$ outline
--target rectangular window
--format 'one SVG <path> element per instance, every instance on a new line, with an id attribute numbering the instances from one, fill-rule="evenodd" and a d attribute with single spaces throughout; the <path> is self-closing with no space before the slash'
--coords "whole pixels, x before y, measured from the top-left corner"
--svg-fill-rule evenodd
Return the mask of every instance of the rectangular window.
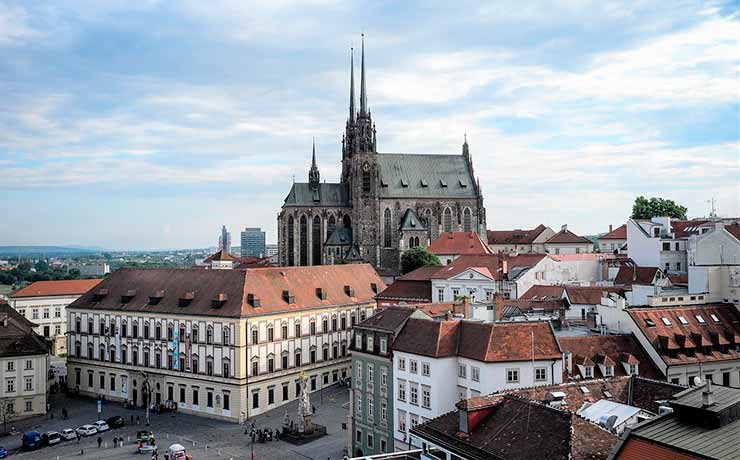
<path id="1" fill-rule="evenodd" d="M 400 432 L 405 433 L 406 431 L 406 412 L 404 411 L 399 410 L 398 413 L 398 428 Z"/>
<path id="2" fill-rule="evenodd" d="M 199 389 L 196 387 L 194 387 L 192 391 L 192 404 L 195 405 L 199 405 Z"/>
<path id="3" fill-rule="evenodd" d="M 422 406 L 425 408 L 429 409 L 431 406 L 431 397 L 430 393 L 431 391 L 430 387 L 424 386 L 422 386 Z"/>
<path id="4" fill-rule="evenodd" d="M 425 376 L 430 376 L 430 364 L 426 362 L 423 362 L 422 365 L 422 375 Z"/>
<path id="5" fill-rule="evenodd" d="M 519 381 L 519 370 L 517 369 L 510 369 L 506 370 L 507 379 L 507 383 L 518 383 Z"/>
<path id="6" fill-rule="evenodd" d="M 367 439 L 367 443 L 368 447 L 373 448 L 374 446 L 374 439 L 372 433 L 368 433 Z M 369 185 L 368 188 L 369 190 Z"/>
<path id="7" fill-rule="evenodd" d="M 373 409 L 374 411 L 373 403 L 373 399 L 370 397 L 368 397 L 367 406 L 367 416 L 368 420 L 371 420 L 373 417 Z"/>
<path id="8" fill-rule="evenodd" d="M 381 403 L 381 407 L 380 418 L 382 423 L 386 423 L 387 421 L 387 404 L 384 402 Z"/>
<path id="9" fill-rule="evenodd" d="M 398 384 L 398 400 L 401 401 L 405 402 L 406 400 L 406 382 L 399 379 Z"/>
<path id="10" fill-rule="evenodd" d="M 387 386 L 387 370 L 384 366 L 382 369 L 381 367 L 381 384 L 383 387 Z"/>
<path id="11" fill-rule="evenodd" d="M 274 404 L 274 388 L 268 388 L 268 404 Z"/>
<path id="12" fill-rule="evenodd" d="M 356 376 L 357 384 L 359 387 L 362 377 L 362 363 L 358 361 L 356 371 Z"/>
<path id="13" fill-rule="evenodd" d="M 467 374 L 467 366 L 464 364 L 459 364 L 458 371 L 458 377 L 465 379 Z"/>
<path id="14" fill-rule="evenodd" d="M 545 381 L 547 378 L 547 372 L 546 368 L 535 368 L 535 381 L 542 382 L 540 381 Z"/>
<path id="15" fill-rule="evenodd" d="M 301 325 L 300 323 L 296 323 L 295 326 L 295 337 L 300 337 L 301 335 Z"/>
<path id="16" fill-rule="evenodd" d="M 228 411 L 229 409 L 230 411 L 230 394 L 228 393 L 223 393 L 223 409 Z"/>
<path id="17" fill-rule="evenodd" d="M 32 412 L 33 410 L 33 402 L 29 400 L 30 401 L 25 401 L 25 408 L 26 412 Z"/>
<path id="18" fill-rule="evenodd" d="M 374 367 L 372 364 L 368 364 L 367 367 L 367 383 L 371 386 L 374 382 Z"/>
<path id="19" fill-rule="evenodd" d="M 101 373 L 99 376 L 99 389 L 104 390 L 105 388 L 105 375 Z"/>
<path id="20" fill-rule="evenodd" d="M 363 412 L 363 404 L 362 395 L 358 393 L 356 400 L 356 409 L 355 411 L 358 416 L 362 416 Z"/>
<path id="21" fill-rule="evenodd" d="M 253 392 L 252 395 L 252 408 L 255 409 L 259 408 L 259 392 Z"/>
<path id="22" fill-rule="evenodd" d="M 662 250 L 665 251 L 669 251 L 670 249 L 670 243 L 668 242 L 663 242 L 662 245 Z"/>
<path id="23" fill-rule="evenodd" d="M 380 353 L 384 354 L 387 353 L 387 339 L 385 338 L 381 338 L 380 341 Z"/>
<path id="24" fill-rule="evenodd" d="M 416 405 L 418 405 L 418 387 L 417 385 L 412 383 L 409 387 L 410 387 L 410 403 Z"/>
<path id="25" fill-rule="evenodd" d="M 398 369 L 404 371 L 406 370 L 406 363 L 405 358 L 399 358 L 398 365 Z"/>
<path id="26" fill-rule="evenodd" d="M 283 384 L 282 389 L 282 401 L 287 401 L 289 398 L 289 389 L 288 384 Z"/>
<path id="27" fill-rule="evenodd" d="M 415 360 L 410 360 L 410 372 L 416 374 L 418 370 L 418 362 Z"/>
<path id="28" fill-rule="evenodd" d="M 471 377 L 473 381 L 478 382 L 480 381 L 480 370 L 478 367 L 472 366 L 471 367 Z"/>
<path id="29" fill-rule="evenodd" d="M 274 340 L 274 332 L 272 327 L 269 327 L 267 330 L 267 340 L 271 342 Z"/>
<path id="30" fill-rule="evenodd" d="M 186 400 L 186 390 L 184 386 L 181 386 L 179 389 L 179 402 L 185 404 Z"/>
<path id="31" fill-rule="evenodd" d="M 255 330 L 252 330 L 252 343 L 257 345 L 259 337 L 259 332 L 257 329 L 253 329 Z"/>
<path id="32" fill-rule="evenodd" d="M 6 380 L 6 392 L 9 393 L 14 393 L 15 391 L 15 380 L 11 378 Z"/>
<path id="33" fill-rule="evenodd" d="M 286 339 L 288 338 L 288 329 L 287 325 L 282 325 L 281 328 L 281 339 L 285 340 Z"/>
<path id="34" fill-rule="evenodd" d="M 13 361 L 8 361 L 6 367 L 7 371 L 14 371 L 15 369 L 15 362 Z"/>
<path id="35" fill-rule="evenodd" d="M 444 302 L 444 289 L 440 289 L 442 288 L 438 289 L 438 302 Z"/>
<path id="36" fill-rule="evenodd" d="M 211 390 L 207 390 L 207 407 L 212 408 L 213 408 L 213 393 Z"/>

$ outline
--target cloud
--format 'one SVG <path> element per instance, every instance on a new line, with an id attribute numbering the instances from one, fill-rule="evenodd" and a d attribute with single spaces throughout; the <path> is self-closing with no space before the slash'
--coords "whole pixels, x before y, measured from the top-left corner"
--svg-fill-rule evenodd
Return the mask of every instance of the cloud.
<path id="1" fill-rule="evenodd" d="M 20 45 L 44 36 L 44 33 L 39 30 L 34 29 L 30 24 L 31 17 L 26 10 L 18 6 L 13 6 L 0 3 L 0 47 L 5 46 Z"/>

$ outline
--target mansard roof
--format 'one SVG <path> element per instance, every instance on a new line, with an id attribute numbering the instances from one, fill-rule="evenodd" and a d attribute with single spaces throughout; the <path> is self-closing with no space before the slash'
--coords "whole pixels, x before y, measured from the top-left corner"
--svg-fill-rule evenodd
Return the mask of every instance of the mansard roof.
<path id="1" fill-rule="evenodd" d="M 377 155 L 377 163 L 379 167 L 380 175 L 379 194 L 381 198 L 468 198 L 473 199 L 477 197 L 475 180 L 470 165 L 463 155 L 413 154 L 384 153 Z"/>
<path id="2" fill-rule="evenodd" d="M 346 207 L 350 206 L 349 192 L 347 184 L 337 183 L 319 183 L 319 201 L 314 201 L 314 193 L 310 188 L 310 183 L 293 183 L 293 185 L 285 200 L 283 207 L 298 206 L 319 206 Z"/>

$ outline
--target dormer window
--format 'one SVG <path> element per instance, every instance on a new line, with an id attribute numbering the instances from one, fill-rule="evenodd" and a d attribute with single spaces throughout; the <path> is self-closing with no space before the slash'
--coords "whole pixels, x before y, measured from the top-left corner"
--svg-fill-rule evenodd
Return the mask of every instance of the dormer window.
<path id="1" fill-rule="evenodd" d="M 294 304 L 295 302 L 295 296 L 288 290 L 283 290 L 282 292 L 282 296 L 283 300 L 289 304 Z"/>
<path id="2" fill-rule="evenodd" d="M 378 288 L 376 283 L 371 283 L 371 289 L 376 295 L 378 292 Z"/>
<path id="3" fill-rule="evenodd" d="M 228 295 L 225 293 L 220 293 L 213 299 L 212 300 L 212 308 L 220 308 L 225 304 L 228 299 Z"/>
<path id="4" fill-rule="evenodd" d="M 440 179 L 440 184 L 442 188 L 446 188 L 448 186 L 447 182 L 443 179 Z"/>
<path id="5" fill-rule="evenodd" d="M 652 319 L 648 318 L 645 318 L 644 321 L 647 327 L 656 327 L 656 326 Z"/>
<path id="6" fill-rule="evenodd" d="M 608 365 L 604 366 L 604 374 L 606 377 L 610 377 L 614 375 L 614 369 L 612 365 Z"/>
<path id="7" fill-rule="evenodd" d="M 160 303 L 164 296 L 165 292 L 164 290 L 159 290 L 149 296 L 149 305 L 156 305 Z"/>
<path id="8" fill-rule="evenodd" d="M 132 290 L 128 290 L 123 294 L 121 296 L 121 303 L 127 303 L 131 301 L 136 295 L 136 290 L 134 289 L 130 289 Z"/>
<path id="9" fill-rule="evenodd" d="M 93 295 L 93 301 L 98 302 L 100 301 L 104 298 L 109 294 L 109 290 L 107 289 L 98 289 Z"/>
<path id="10" fill-rule="evenodd" d="M 401 185 L 403 188 L 407 188 L 409 185 L 407 180 L 405 179 L 401 179 Z"/>
<path id="11" fill-rule="evenodd" d="M 460 177 L 459 182 L 460 187 L 465 188 L 466 188 L 468 184 L 466 183 L 468 182 L 461 178 Z"/>
<path id="12" fill-rule="evenodd" d="M 316 295 L 319 299 L 324 300 L 328 299 L 327 298 L 327 294 L 325 290 L 321 288 L 316 288 Z"/>
<path id="13" fill-rule="evenodd" d="M 428 183 L 425 179 L 421 179 L 420 181 L 421 187 L 425 188 L 428 187 Z"/>
<path id="14" fill-rule="evenodd" d="M 248 293 L 247 296 L 247 303 L 253 307 L 260 307 L 261 303 L 259 299 L 252 293 Z"/>
<path id="15" fill-rule="evenodd" d="M 191 291 L 190 292 L 186 292 L 182 294 L 178 300 L 179 306 L 182 307 L 186 307 L 190 305 L 193 300 L 195 296 L 195 292 Z"/>
<path id="16" fill-rule="evenodd" d="M 344 291 L 347 296 L 352 297 L 354 296 L 354 291 L 350 285 L 345 285 L 344 287 Z"/>
<path id="17" fill-rule="evenodd" d="M 593 366 L 585 366 L 583 367 L 584 373 L 584 378 L 592 378 L 593 376 Z"/>

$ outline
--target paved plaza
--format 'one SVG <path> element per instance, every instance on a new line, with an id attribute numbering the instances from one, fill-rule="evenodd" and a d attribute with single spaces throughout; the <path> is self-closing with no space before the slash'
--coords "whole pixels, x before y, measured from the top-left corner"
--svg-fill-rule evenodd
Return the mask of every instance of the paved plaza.
<path id="1" fill-rule="evenodd" d="M 286 409 L 293 420 L 297 422 L 297 405 L 296 401 L 259 416 L 242 425 L 183 414 L 166 413 L 152 416 L 150 429 L 154 432 L 159 448 L 159 460 L 164 460 L 164 453 L 169 445 L 176 443 L 184 445 L 195 460 L 205 460 L 252 459 L 252 447 L 255 460 L 322 460 L 343 458 L 346 432 L 341 425 L 346 421 L 348 396 L 347 388 L 334 385 L 323 390 L 323 395 L 316 392 L 310 396 L 317 411 L 314 421 L 327 427 L 327 436 L 302 446 L 296 446 L 280 441 L 251 444 L 251 438 L 243 433 L 254 421 L 256 428 L 281 428 Z M 144 429 L 144 410 L 123 409 L 119 403 L 110 403 L 102 405 L 102 416 L 98 418 L 95 400 L 58 396 L 52 400 L 53 419 L 38 419 L 14 424 L 21 431 L 59 431 L 65 428 L 74 429 L 81 425 L 116 415 L 124 416 L 127 426 L 102 433 L 103 447 L 97 448 L 97 435 L 82 439 L 79 444 L 75 441 L 64 441 L 57 445 L 30 452 L 15 451 L 9 459 L 38 460 L 75 459 L 88 460 L 149 459 L 150 454 L 136 454 L 135 431 Z M 20 436 L 5 436 L 0 439 L 0 445 L 13 450 L 20 447 Z M 113 436 L 125 438 L 125 447 L 112 448 Z M 61 412 L 64 407 L 68 410 L 69 420 L 61 420 Z M 131 426 L 131 415 L 140 419 L 140 426 Z"/>

